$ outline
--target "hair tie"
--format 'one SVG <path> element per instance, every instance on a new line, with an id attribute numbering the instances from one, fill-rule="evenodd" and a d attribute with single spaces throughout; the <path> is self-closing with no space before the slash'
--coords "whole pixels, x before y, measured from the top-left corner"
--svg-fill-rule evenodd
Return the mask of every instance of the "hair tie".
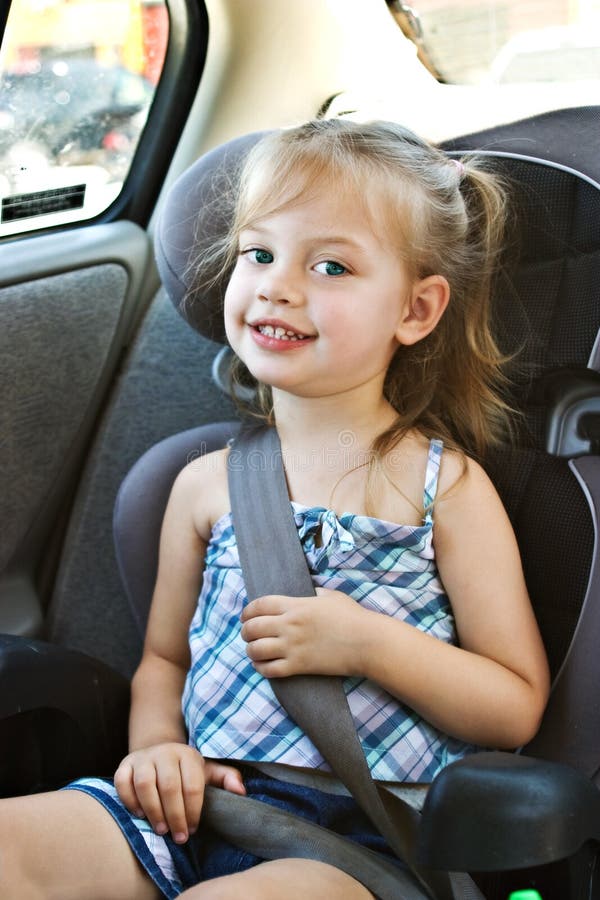
<path id="1" fill-rule="evenodd" d="M 458 171 L 459 179 L 462 179 L 465 173 L 465 168 L 463 162 L 457 159 L 452 158 L 450 161 L 456 168 Z"/>

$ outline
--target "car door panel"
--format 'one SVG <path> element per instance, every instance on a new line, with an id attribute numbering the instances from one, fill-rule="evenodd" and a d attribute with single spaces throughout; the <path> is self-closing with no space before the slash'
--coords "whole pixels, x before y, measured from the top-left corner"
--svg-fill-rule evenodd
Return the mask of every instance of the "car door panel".
<path id="1" fill-rule="evenodd" d="M 0 246 L 0 382 L 2 386 L 0 462 L 0 516 L 11 525 L 0 534 L 0 631 L 37 635 L 41 629 L 45 601 L 44 581 L 52 567 L 52 556 L 68 512 L 69 500 L 94 424 L 116 366 L 137 304 L 149 256 L 149 241 L 145 231 L 131 223 L 122 222 L 42 236 Z"/>

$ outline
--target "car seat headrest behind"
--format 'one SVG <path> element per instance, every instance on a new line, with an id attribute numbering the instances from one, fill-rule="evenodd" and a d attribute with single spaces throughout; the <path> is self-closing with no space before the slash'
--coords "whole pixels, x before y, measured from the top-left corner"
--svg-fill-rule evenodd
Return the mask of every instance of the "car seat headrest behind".
<path id="1" fill-rule="evenodd" d="M 226 344 L 222 312 L 223 279 L 213 281 L 214 273 L 204 269 L 201 274 L 201 282 L 210 284 L 207 288 L 193 290 L 199 279 L 194 262 L 200 252 L 225 235 L 228 227 L 235 197 L 235 188 L 241 165 L 247 153 L 264 132 L 256 132 L 235 139 L 205 154 L 180 176 L 170 190 L 159 219 L 155 239 L 155 253 L 160 276 L 167 293 L 177 310 L 190 325 L 209 339 Z"/>

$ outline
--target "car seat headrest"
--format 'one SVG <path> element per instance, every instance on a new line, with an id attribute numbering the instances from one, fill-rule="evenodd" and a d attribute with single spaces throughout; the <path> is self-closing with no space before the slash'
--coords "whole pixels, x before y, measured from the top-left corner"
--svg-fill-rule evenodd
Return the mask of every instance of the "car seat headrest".
<path id="1" fill-rule="evenodd" d="M 265 132 L 255 132 L 233 140 L 207 153 L 182 174 L 170 189 L 158 222 L 155 240 L 155 254 L 162 283 L 175 307 L 191 326 L 210 339 L 225 344 L 226 340 L 222 313 L 223 279 L 212 283 L 213 273 L 206 271 L 201 272 L 202 282 L 210 282 L 210 287 L 189 293 L 197 278 L 194 261 L 200 250 L 208 247 L 225 234 L 229 224 L 234 196 L 234 188 L 244 157 Z"/>

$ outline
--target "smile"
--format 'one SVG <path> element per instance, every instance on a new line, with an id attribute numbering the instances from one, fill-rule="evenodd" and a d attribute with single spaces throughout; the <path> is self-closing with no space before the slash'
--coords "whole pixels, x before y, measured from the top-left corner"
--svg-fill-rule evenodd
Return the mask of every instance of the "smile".
<path id="1" fill-rule="evenodd" d="M 270 352 L 291 351 L 303 347 L 315 340 L 316 335 L 306 334 L 289 327 L 287 323 L 276 320 L 257 320 L 249 323 L 250 333 L 255 343 L 260 347 Z"/>
<path id="2" fill-rule="evenodd" d="M 256 326 L 256 330 L 260 333 L 268 337 L 284 341 L 293 341 L 306 340 L 309 336 L 278 326 L 274 326 L 266 324 L 261 326 L 260 324 Z"/>

